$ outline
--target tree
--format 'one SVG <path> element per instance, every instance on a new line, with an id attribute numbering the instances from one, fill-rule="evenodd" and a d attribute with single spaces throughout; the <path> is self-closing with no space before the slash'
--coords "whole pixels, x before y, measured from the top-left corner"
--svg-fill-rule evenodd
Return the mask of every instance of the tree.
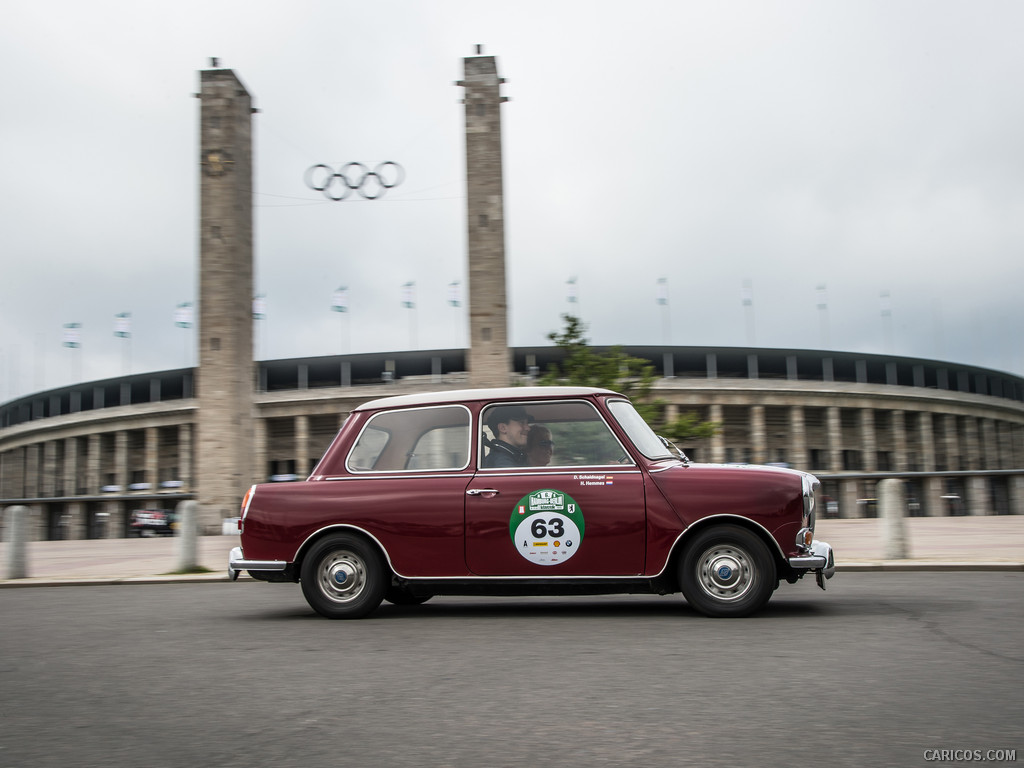
<path id="1" fill-rule="evenodd" d="M 551 364 L 547 372 L 539 380 L 540 385 L 567 385 L 599 387 L 613 390 L 629 397 L 642 417 L 660 434 L 676 442 L 685 442 L 710 437 L 717 433 L 720 425 L 714 422 L 702 421 L 695 412 L 684 413 L 669 422 L 666 418 L 666 403 L 652 396 L 651 391 L 656 378 L 654 366 L 647 360 L 626 354 L 620 346 L 614 346 L 601 354 L 589 346 L 589 340 L 585 337 L 586 327 L 579 317 L 563 313 L 564 329 L 560 332 L 550 332 L 547 337 L 566 353 L 561 363 Z"/>

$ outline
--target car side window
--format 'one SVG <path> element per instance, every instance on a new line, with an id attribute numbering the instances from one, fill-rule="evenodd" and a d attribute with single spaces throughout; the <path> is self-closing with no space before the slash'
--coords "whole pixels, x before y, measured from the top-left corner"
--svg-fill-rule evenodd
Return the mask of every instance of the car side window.
<path id="1" fill-rule="evenodd" d="M 373 469 L 388 440 L 388 432 L 384 429 L 368 425 L 361 433 L 348 458 L 347 464 L 349 471 L 368 471 Z"/>
<path id="2" fill-rule="evenodd" d="M 468 459 L 469 437 L 469 422 L 465 424 L 439 427 L 422 434 L 407 458 L 406 469 L 456 469 L 466 466 Z"/>
<path id="3" fill-rule="evenodd" d="M 517 403 L 497 403 L 484 410 L 481 417 L 481 468 L 538 467 L 575 467 L 633 463 L 628 453 L 593 405 L 585 401 L 528 401 Z M 494 442 L 502 436 L 494 434 L 495 429 L 501 429 L 509 445 L 495 447 Z M 506 417 L 520 421 L 502 429 L 499 419 Z M 520 430 L 524 413 L 528 427 L 523 438 Z M 502 459 L 491 458 L 491 452 L 501 451 Z"/>
<path id="4" fill-rule="evenodd" d="M 346 461 L 348 471 L 358 473 L 442 470 L 463 469 L 468 463 L 470 440 L 470 415 L 468 409 L 461 405 L 402 409 L 374 414 L 363 428 Z"/>

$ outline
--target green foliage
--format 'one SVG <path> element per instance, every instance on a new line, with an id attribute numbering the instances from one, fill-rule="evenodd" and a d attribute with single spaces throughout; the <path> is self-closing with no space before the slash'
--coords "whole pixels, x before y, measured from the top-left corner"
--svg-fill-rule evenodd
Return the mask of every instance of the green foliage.
<path id="1" fill-rule="evenodd" d="M 654 366 L 646 360 L 628 355 L 617 345 L 599 354 L 589 346 L 589 340 L 585 337 L 586 327 L 579 317 L 563 313 L 564 329 L 560 332 L 550 332 L 547 337 L 566 353 L 560 365 L 553 363 L 537 383 L 545 386 L 562 385 L 599 387 L 616 391 L 630 398 L 640 415 L 659 433 L 675 442 L 685 442 L 714 436 L 720 425 L 714 422 L 701 421 L 695 412 L 687 412 L 667 423 L 665 417 L 665 402 L 652 397 L 651 390 L 656 379 Z"/>
<path id="2" fill-rule="evenodd" d="M 717 422 L 702 421 L 695 412 L 690 411 L 682 414 L 673 420 L 664 423 L 656 428 L 659 433 L 676 443 L 686 443 L 712 437 L 717 433 L 721 425 Z"/>
<path id="3" fill-rule="evenodd" d="M 611 348 L 603 354 L 596 353 L 589 345 L 589 340 L 584 336 L 585 326 L 579 318 L 565 313 L 562 317 L 566 324 L 562 333 L 552 332 L 547 337 L 566 353 L 561 365 L 553 363 L 539 381 L 540 385 L 565 385 L 599 387 L 614 390 L 635 399 L 644 399 L 649 393 L 655 379 L 654 366 L 646 360 L 628 355 L 618 346 Z"/>

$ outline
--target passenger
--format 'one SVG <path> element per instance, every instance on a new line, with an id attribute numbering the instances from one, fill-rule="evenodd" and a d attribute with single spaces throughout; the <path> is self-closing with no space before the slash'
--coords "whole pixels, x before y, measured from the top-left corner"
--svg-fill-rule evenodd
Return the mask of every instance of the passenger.
<path id="1" fill-rule="evenodd" d="M 491 450 L 483 461 L 484 468 L 499 468 L 520 467 L 528 465 L 525 449 L 530 428 L 530 418 L 523 406 L 500 406 L 491 409 L 486 413 L 487 425 L 495 439 L 485 441 Z"/>
<path id="2" fill-rule="evenodd" d="M 536 424 L 531 426 L 528 436 L 526 450 L 528 466 L 546 466 L 550 463 L 553 453 L 553 444 L 551 432 L 546 426 Z"/>

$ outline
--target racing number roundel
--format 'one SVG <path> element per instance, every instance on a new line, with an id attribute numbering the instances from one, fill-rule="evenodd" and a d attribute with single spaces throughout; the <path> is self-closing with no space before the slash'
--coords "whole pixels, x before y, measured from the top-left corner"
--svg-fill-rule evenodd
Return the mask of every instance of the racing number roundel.
<path id="1" fill-rule="evenodd" d="M 563 492 L 550 489 L 541 489 L 527 494 L 515 505 L 510 521 L 510 533 L 513 544 L 522 557 L 535 564 L 546 566 L 557 565 L 571 558 L 579 548 L 584 534 L 584 521 L 582 511 L 573 498 Z"/>

